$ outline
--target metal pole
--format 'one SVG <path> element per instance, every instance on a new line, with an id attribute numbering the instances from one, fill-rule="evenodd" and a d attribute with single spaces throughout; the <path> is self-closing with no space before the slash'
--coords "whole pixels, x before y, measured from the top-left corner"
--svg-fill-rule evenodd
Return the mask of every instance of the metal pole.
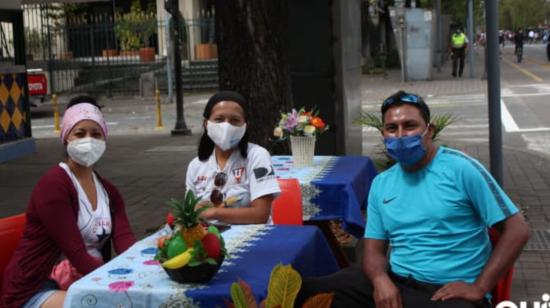
<path id="1" fill-rule="evenodd" d="M 172 43 L 172 39 L 170 29 L 170 19 L 169 15 L 166 15 L 165 29 L 167 40 L 166 39 L 167 47 L 167 55 L 166 59 L 167 59 L 166 63 L 167 71 L 168 95 L 168 102 L 172 103 L 173 101 L 173 85 L 172 64 L 173 54 Z"/>
<path id="2" fill-rule="evenodd" d="M 50 89 L 50 93 L 54 93 L 56 90 L 55 85 L 56 85 L 54 73 L 54 65 L 52 49 L 52 41 L 50 28 L 49 17 L 49 8 L 47 4 L 46 6 L 46 23 L 47 31 L 48 53 L 48 67 L 49 77 Z"/>
<path id="3" fill-rule="evenodd" d="M 405 41 L 405 22 L 404 11 L 403 7 L 398 9 L 399 14 L 398 19 L 399 28 L 399 32 L 400 38 L 399 36 L 401 51 L 401 63 L 402 69 L 401 67 L 402 82 L 405 82 L 407 79 L 407 74 L 406 69 L 407 71 L 406 58 L 406 53 L 405 48 L 406 50 Z"/>
<path id="4" fill-rule="evenodd" d="M 499 55 L 498 28 L 498 7 L 497 0 L 486 0 L 486 26 L 487 32 L 486 36 L 487 46 L 487 58 L 486 58 L 488 74 L 488 87 L 489 121 L 490 164 L 490 169 L 493 176 L 498 183 L 502 186 L 502 142 L 501 119 L 501 112 L 500 105 L 501 101 L 500 94 L 500 78 Z"/>
<path id="5" fill-rule="evenodd" d="M 175 73 L 176 99 L 176 103 L 177 111 L 175 127 L 171 132 L 172 135 L 191 135 L 191 130 L 187 128 L 184 117 L 183 101 L 182 82 L 182 70 L 181 59 L 180 42 L 179 38 L 180 34 L 180 27 L 179 20 L 180 22 L 179 0 L 172 0 L 174 9 L 172 18 L 173 18 L 173 42 Z"/>
<path id="6" fill-rule="evenodd" d="M 443 60 L 443 50 L 444 50 L 442 42 L 442 34 L 441 9 L 441 0 L 436 0 L 436 39 L 437 41 L 436 54 L 437 72 L 441 72 L 441 68 Z"/>
<path id="7" fill-rule="evenodd" d="M 474 78 L 474 56 L 473 52 L 474 40 L 474 33 L 473 29 L 474 25 L 473 18 L 473 0 L 468 0 L 468 40 L 469 38 L 468 48 L 469 71 L 470 78 Z"/>

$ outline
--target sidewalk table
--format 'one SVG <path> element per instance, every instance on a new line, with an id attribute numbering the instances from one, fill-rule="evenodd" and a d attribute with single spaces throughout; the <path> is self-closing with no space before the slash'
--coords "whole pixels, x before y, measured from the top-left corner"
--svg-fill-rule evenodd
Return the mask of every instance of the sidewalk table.
<path id="1" fill-rule="evenodd" d="M 304 277 L 325 275 L 335 272 L 338 267 L 327 243 L 322 234 L 317 228 L 309 226 L 247 225 L 233 226 L 223 233 L 229 257 L 225 259 L 217 275 L 208 284 L 180 284 L 171 280 L 158 263 L 152 259 L 156 252 L 156 239 L 167 230 L 162 230 L 138 242 L 125 252 L 79 280 L 69 288 L 64 307 L 218 307 L 225 307 L 224 300 L 230 300 L 230 286 L 240 278 L 250 284 L 257 299 L 262 299 L 266 297 L 269 279 L 272 268 L 279 263 L 290 264 Z"/>
<path id="2" fill-rule="evenodd" d="M 341 219 L 344 230 L 358 238 L 362 238 L 364 233 L 365 219 L 361 211 L 362 205 L 366 204 L 367 198 L 371 183 L 377 172 L 371 160 L 364 156 L 315 156 L 312 167 L 294 168 L 291 156 L 273 156 L 272 161 L 275 175 L 280 178 L 298 178 L 302 191 L 304 221 L 325 221 L 337 219 Z"/>

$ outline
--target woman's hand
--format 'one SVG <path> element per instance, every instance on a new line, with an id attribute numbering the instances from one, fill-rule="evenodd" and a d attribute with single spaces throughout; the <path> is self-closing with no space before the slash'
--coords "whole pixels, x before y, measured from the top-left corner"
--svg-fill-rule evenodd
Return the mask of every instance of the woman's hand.
<path id="1" fill-rule="evenodd" d="M 205 200 L 198 202 L 195 206 L 195 210 L 197 210 L 204 207 L 212 206 L 212 203 L 211 202 L 207 200 Z"/>
<path id="2" fill-rule="evenodd" d="M 214 207 L 210 207 L 202 212 L 200 215 L 200 217 L 206 220 L 212 220 L 217 219 L 216 217 L 217 209 L 219 208 Z"/>

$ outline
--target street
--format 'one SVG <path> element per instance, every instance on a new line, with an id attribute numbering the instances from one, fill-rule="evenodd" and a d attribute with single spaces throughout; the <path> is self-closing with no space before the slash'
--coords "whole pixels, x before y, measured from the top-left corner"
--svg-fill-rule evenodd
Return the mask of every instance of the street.
<path id="1" fill-rule="evenodd" d="M 550 95 L 550 63 L 546 59 L 546 46 L 542 44 L 524 46 L 524 59 L 522 63 L 516 63 L 513 45 L 509 44 L 502 50 L 501 67 L 501 114 L 503 138 L 504 145 L 519 148 L 529 149 L 545 154 L 550 153 L 550 106 L 548 102 Z M 433 115 L 450 113 L 456 117 L 456 121 L 442 132 L 443 143 L 447 141 L 468 143 L 487 142 L 489 135 L 486 81 L 480 78 L 476 81 L 484 86 L 476 85 L 460 93 L 451 95 L 439 94 L 421 93 L 432 110 Z M 380 144 L 380 135 L 369 128 L 364 127 L 363 146 L 365 153 L 372 153 L 369 149 Z M 364 111 L 378 112 L 380 101 L 375 101 L 364 105 Z M 482 75 L 483 63 L 481 59 L 475 65 L 475 75 Z M 448 71 L 448 80 L 443 81 L 437 80 L 432 83 L 451 83 L 455 80 Z M 418 81 L 412 88 L 424 89 L 417 83 L 427 83 Z M 466 63 L 464 76 L 468 76 L 468 63 Z M 447 87 L 452 85 L 443 85 Z"/>

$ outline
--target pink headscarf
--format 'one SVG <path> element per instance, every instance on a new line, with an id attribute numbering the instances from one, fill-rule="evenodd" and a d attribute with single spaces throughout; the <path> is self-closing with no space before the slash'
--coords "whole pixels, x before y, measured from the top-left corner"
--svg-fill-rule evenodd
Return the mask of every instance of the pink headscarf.
<path id="1" fill-rule="evenodd" d="M 97 123 L 101 128 L 106 139 L 108 130 L 103 116 L 99 108 L 94 105 L 90 103 L 79 103 L 72 106 L 65 111 L 61 127 L 61 141 L 63 144 L 67 136 L 74 126 L 79 122 L 83 120 L 91 120 Z"/>

